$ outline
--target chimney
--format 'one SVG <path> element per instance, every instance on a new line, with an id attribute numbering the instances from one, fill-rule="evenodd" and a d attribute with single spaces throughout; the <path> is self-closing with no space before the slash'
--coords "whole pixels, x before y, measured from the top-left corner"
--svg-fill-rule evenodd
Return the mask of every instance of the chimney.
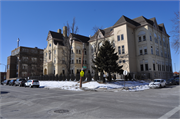
<path id="1" fill-rule="evenodd" d="M 63 36 L 66 37 L 67 37 L 67 27 L 65 25 L 63 28 Z"/>
<path id="2" fill-rule="evenodd" d="M 57 33 L 61 33 L 61 29 L 59 29 L 58 28 Z"/>

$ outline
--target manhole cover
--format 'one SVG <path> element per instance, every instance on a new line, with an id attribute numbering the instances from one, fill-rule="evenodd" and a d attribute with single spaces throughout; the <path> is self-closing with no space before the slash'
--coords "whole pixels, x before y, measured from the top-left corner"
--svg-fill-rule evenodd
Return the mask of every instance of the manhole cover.
<path id="1" fill-rule="evenodd" d="M 58 113 L 68 113 L 69 111 L 70 110 L 58 109 L 60 110 L 56 110 L 53 112 Z"/>

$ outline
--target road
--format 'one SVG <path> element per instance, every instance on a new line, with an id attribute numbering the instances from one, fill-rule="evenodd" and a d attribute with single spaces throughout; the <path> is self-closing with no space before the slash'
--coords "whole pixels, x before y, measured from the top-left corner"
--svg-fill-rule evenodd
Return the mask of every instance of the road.
<path id="1" fill-rule="evenodd" d="M 168 118 L 180 118 L 179 113 L 180 113 L 179 108 L 179 92 L 180 86 L 169 87 L 160 89 L 151 89 L 142 91 L 134 92 L 128 92 L 124 91 L 116 92 L 105 92 L 83 91 L 69 91 L 57 89 L 34 88 L 30 88 L 7 86 L 1 86 L 1 111 L 0 118 L 5 119 L 11 118 L 24 119 L 28 118 L 31 119 L 39 118 L 40 119 L 53 119 L 57 118 L 60 119 L 64 118 L 71 119 L 86 119 L 107 118 L 107 119 L 111 118 L 116 119 L 127 118 L 132 119 L 136 118 L 140 119 L 140 118 L 144 119 L 149 118 L 163 119 Z"/>

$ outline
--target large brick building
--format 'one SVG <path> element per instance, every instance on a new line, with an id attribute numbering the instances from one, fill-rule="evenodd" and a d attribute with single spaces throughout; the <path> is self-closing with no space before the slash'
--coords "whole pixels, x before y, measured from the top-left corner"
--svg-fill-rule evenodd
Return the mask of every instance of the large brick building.
<path id="1" fill-rule="evenodd" d="M 43 73 L 43 49 L 40 49 L 36 47 L 35 48 L 23 47 L 21 46 L 17 48 L 13 50 L 12 50 L 11 54 L 12 55 L 7 58 L 7 79 L 13 78 L 24 77 L 32 76 L 37 75 L 35 76 L 42 75 Z"/>

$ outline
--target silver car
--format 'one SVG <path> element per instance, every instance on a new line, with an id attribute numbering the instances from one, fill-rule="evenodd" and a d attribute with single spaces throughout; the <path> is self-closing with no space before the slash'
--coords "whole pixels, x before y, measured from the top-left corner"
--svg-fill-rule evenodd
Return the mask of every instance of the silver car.
<path id="1" fill-rule="evenodd" d="M 166 87 L 166 80 L 162 79 L 154 79 L 154 81 L 150 83 L 149 82 L 149 87 L 152 88 L 157 88 Z"/>
<path id="2" fill-rule="evenodd" d="M 25 84 L 25 87 L 31 87 L 29 88 L 35 87 L 39 87 L 39 81 L 36 79 L 32 79 L 28 80 Z"/>

